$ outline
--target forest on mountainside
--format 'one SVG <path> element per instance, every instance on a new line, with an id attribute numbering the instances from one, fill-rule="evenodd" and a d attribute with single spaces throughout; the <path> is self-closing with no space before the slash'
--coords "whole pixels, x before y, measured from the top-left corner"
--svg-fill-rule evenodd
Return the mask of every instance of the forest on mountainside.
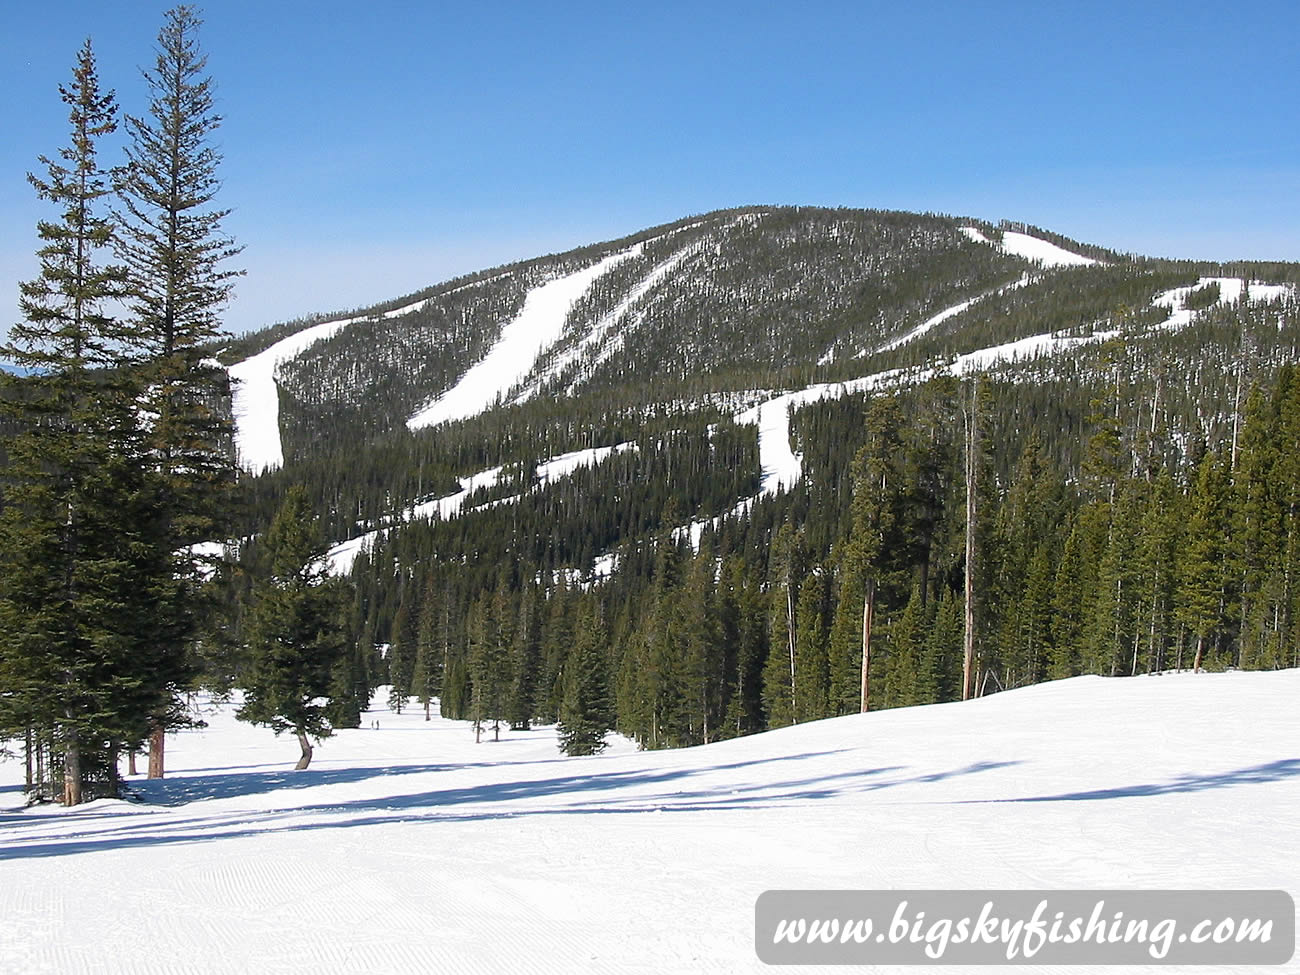
<path id="1" fill-rule="evenodd" d="M 747 429 L 700 430 L 625 453 L 506 505 L 448 521 L 410 524 L 357 558 L 350 621 L 358 650 L 338 665 L 338 689 L 393 685 L 393 702 L 439 698 L 445 716 L 518 726 L 560 720 L 577 687 L 604 686 L 606 722 L 650 748 L 688 745 L 859 710 L 864 593 L 875 593 L 869 676 L 872 709 L 959 699 L 962 689 L 966 425 L 972 412 L 979 418 L 975 694 L 1083 673 L 1119 676 L 1178 668 L 1274 668 L 1300 665 L 1296 573 L 1300 568 L 1300 375 L 1273 353 L 1204 375 L 1196 397 L 1136 364 L 1125 343 L 1113 342 L 1074 374 L 1032 383 L 1019 376 L 981 380 L 976 403 L 971 381 L 942 376 L 910 389 L 816 403 L 798 413 L 793 426 L 806 474 L 794 491 L 762 498 L 704 529 L 697 552 L 682 528 L 756 493 L 756 463 Z M 1232 328 L 1239 345 L 1259 328 L 1294 343 L 1294 326 L 1278 306 L 1237 310 L 1204 328 Z M 594 561 L 615 552 L 618 568 L 605 580 L 590 576 Z M 240 683 L 236 658 L 223 680 Z"/>

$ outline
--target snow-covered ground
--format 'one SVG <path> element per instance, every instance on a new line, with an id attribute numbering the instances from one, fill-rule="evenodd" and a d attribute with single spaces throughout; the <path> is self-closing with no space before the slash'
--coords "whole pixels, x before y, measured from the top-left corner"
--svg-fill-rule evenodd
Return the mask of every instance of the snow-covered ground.
<path id="1" fill-rule="evenodd" d="M 755 899 L 768 889 L 1029 888 L 1182 888 L 1300 889 L 1300 831 L 1292 825 L 1300 800 L 1300 672 L 1069 679 L 975 701 L 833 719 L 733 741 L 673 752 L 637 752 L 623 739 L 602 757 L 566 759 L 556 751 L 553 728 L 511 733 L 476 746 L 469 724 L 379 709 L 319 747 L 310 770 L 294 773 L 295 743 L 234 721 L 227 707 L 208 712 L 208 729 L 178 733 L 168 741 L 169 776 L 161 782 L 130 781 L 145 803 L 99 801 L 74 809 L 20 807 L 21 762 L 0 764 L 0 970 L 25 973 L 136 972 L 475 972 L 759 972 L 752 936 Z"/>

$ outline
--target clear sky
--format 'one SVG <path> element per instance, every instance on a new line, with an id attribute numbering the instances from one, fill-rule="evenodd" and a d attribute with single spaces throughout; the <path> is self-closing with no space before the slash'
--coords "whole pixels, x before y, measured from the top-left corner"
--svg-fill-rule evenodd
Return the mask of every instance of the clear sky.
<path id="1" fill-rule="evenodd" d="M 242 279 L 226 320 L 233 331 L 406 294 L 460 273 L 622 235 L 693 213 L 743 204 L 801 204 L 908 209 L 1021 220 L 1121 250 L 1160 256 L 1300 260 L 1300 3 L 1139 0 L 1120 2 L 708 2 L 418 2 L 310 0 L 207 0 L 201 41 L 218 87 L 227 229 L 244 245 Z M 34 275 L 35 220 L 50 214 L 23 179 L 38 157 L 67 144 L 67 114 L 57 94 L 86 35 L 95 43 L 102 81 L 132 114 L 146 111 L 138 66 L 148 65 L 166 2 L 82 0 L 5 1 L 0 32 L 0 327 L 16 317 L 16 282 Z"/>

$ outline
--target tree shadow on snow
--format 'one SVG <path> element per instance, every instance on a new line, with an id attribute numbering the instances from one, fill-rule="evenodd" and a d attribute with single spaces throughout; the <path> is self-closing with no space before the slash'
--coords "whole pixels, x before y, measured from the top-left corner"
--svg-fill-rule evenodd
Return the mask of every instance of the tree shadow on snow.
<path id="1" fill-rule="evenodd" d="M 295 832 L 389 824 L 431 824 L 566 815 L 716 812 L 745 809 L 773 809 L 848 794 L 858 794 L 910 784 L 932 782 L 1018 764 L 1014 762 L 983 762 L 947 771 L 900 777 L 888 775 L 905 769 L 899 766 L 853 769 L 794 780 L 711 785 L 704 783 L 692 791 L 671 787 L 703 774 L 808 758 L 816 755 L 794 755 L 683 769 L 636 770 L 530 779 L 380 797 L 252 812 L 237 810 L 159 822 L 152 817 L 131 817 L 97 834 L 41 839 L 0 848 L 0 860 L 48 856 L 235 838 L 289 831 Z M 593 794 L 593 798 L 549 806 L 510 808 L 513 801 Z M 649 787 L 663 788 L 626 795 L 608 795 L 612 791 Z M 304 823 L 300 819 L 313 815 L 330 817 Z"/>
<path id="2" fill-rule="evenodd" d="M 1197 792 L 1215 789 L 1280 781 L 1300 776 L 1300 759 L 1287 759 L 1265 764 L 1218 773 L 1182 774 L 1167 782 L 1140 784 L 1049 795 L 986 801 L 1027 803 L 1032 802 L 1086 801 Z"/>

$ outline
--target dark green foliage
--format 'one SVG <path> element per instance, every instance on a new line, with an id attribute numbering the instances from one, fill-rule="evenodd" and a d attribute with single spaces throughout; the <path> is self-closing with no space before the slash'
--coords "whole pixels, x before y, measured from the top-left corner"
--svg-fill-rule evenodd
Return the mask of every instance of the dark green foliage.
<path id="1" fill-rule="evenodd" d="M 576 625 L 576 637 L 566 670 L 559 726 L 560 750 L 569 755 L 589 755 L 598 753 L 606 747 L 605 736 L 615 723 L 610 692 L 606 655 L 607 635 L 598 609 L 589 598 L 582 602 Z"/>
<path id="2" fill-rule="evenodd" d="M 20 288 L 23 317 L 0 354 L 31 372 L 24 378 L 4 374 L 0 402 L 9 420 L 0 529 L 0 737 L 25 731 L 47 744 L 63 772 L 63 799 L 71 805 L 81 801 L 84 778 L 97 766 L 109 779 L 100 786 L 111 793 L 116 787 L 113 758 L 119 748 L 135 746 L 144 734 L 144 718 L 173 674 L 169 660 L 147 636 L 168 630 L 170 554 L 155 533 L 158 499 L 148 474 L 134 399 L 139 390 L 126 370 L 122 328 L 106 308 L 123 290 L 122 269 L 98 263 L 113 237 L 111 224 L 99 213 L 99 202 L 107 193 L 108 174 L 97 163 L 97 141 L 116 127 L 113 95 L 100 95 L 90 43 L 80 50 L 72 84 L 59 90 L 70 110 L 71 140 L 56 161 L 42 156 L 46 177 L 28 176 L 37 193 L 60 209 L 60 219 L 38 224 L 40 275 Z"/>
<path id="3" fill-rule="evenodd" d="M 346 614 L 352 596 L 346 581 L 326 576 L 324 560 L 325 540 L 305 491 L 291 490 L 271 526 L 265 544 L 265 574 L 255 585 L 247 632 L 249 664 L 241 678 L 246 700 L 237 712 L 239 719 L 269 726 L 278 734 L 286 730 L 320 740 L 332 734 L 327 705 L 321 701 L 331 693 L 336 665 L 349 654 Z"/>

